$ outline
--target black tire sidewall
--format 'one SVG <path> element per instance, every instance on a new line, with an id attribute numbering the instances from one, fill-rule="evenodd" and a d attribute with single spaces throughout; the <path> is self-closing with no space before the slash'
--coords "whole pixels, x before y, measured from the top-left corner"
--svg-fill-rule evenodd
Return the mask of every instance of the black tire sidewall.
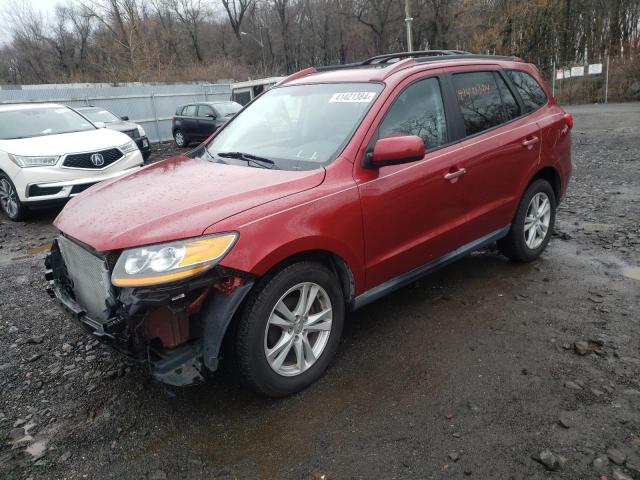
<path id="1" fill-rule="evenodd" d="M 185 134 L 180 130 L 176 130 L 174 133 L 174 141 L 178 147 L 183 148 L 187 146 L 189 141 L 188 140 Z M 176 135 L 181 132 L 183 140 L 183 144 L 181 146 L 178 142 L 176 138 Z"/>
<path id="2" fill-rule="evenodd" d="M 285 396 L 302 390 L 320 378 L 331 362 L 338 348 L 344 322 L 345 306 L 343 294 L 336 276 L 324 266 L 313 262 L 301 262 L 288 267 L 257 287 L 242 314 L 236 334 L 236 343 L 235 348 L 238 368 L 253 389 L 263 394 L 274 397 Z M 271 368 L 264 353 L 264 337 L 268 319 L 276 303 L 288 289 L 301 282 L 314 282 L 321 286 L 327 293 L 331 301 L 333 310 L 332 329 L 328 342 L 319 359 L 305 372 L 294 377 L 285 377 L 278 374 Z"/>
<path id="3" fill-rule="evenodd" d="M 512 226 L 513 246 L 519 258 L 523 261 L 530 261 L 538 258 L 547 246 L 550 240 L 555 223 L 556 213 L 556 198 L 555 193 L 549 182 L 543 179 L 538 179 L 531 184 L 525 192 L 520 203 L 515 220 Z M 533 249 L 529 248 L 526 244 L 524 234 L 524 224 L 527 210 L 532 199 L 537 193 L 544 193 L 548 196 L 550 204 L 550 214 L 551 214 L 548 231 L 544 240 L 537 248 Z"/>
<path id="4" fill-rule="evenodd" d="M 0 212 L 8 218 L 13 221 L 21 221 L 25 217 L 26 213 L 26 208 L 20 200 L 18 196 L 17 190 L 14 184 L 7 174 L 0 172 L 0 179 L 6 179 L 9 183 L 13 189 L 16 196 L 17 203 L 18 207 L 17 215 L 15 217 L 11 217 L 5 210 L 1 205 L 0 207 Z"/>

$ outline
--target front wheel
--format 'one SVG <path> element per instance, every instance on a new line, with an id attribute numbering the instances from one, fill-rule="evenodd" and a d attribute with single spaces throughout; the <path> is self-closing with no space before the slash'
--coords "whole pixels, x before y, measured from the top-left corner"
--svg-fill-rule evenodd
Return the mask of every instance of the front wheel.
<path id="1" fill-rule="evenodd" d="M 20 200 L 16 190 L 12 182 L 6 174 L 0 172 L 0 207 L 9 218 L 11 221 L 20 221 L 25 218 L 27 210 Z"/>
<path id="2" fill-rule="evenodd" d="M 543 179 L 538 179 L 529 186 L 522 198 L 509 232 L 507 236 L 498 242 L 498 246 L 501 252 L 513 261 L 522 262 L 529 262 L 539 257 L 546 247 L 550 239 L 556 216 L 556 199 L 554 191 L 549 182 Z"/>
<path id="3" fill-rule="evenodd" d="M 323 266 L 314 262 L 300 262 L 287 267 L 273 276 L 262 281 L 252 293 L 243 310 L 236 330 L 234 346 L 236 365 L 243 379 L 248 386 L 259 393 L 273 397 L 281 397 L 301 391 L 319 378 L 328 367 L 337 350 L 344 320 L 345 304 L 339 281 L 333 273 Z"/>

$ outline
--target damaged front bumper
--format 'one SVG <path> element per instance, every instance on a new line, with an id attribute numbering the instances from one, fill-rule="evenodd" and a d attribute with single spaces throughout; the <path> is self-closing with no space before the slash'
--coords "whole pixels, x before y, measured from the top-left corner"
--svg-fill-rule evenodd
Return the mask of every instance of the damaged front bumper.
<path id="1" fill-rule="evenodd" d="M 253 279 L 248 275 L 218 267 L 191 279 L 172 284 L 140 288 L 115 288 L 109 285 L 104 318 L 91 314 L 77 300 L 76 289 L 56 239 L 45 261 L 48 293 L 86 330 L 101 341 L 128 356 L 148 365 L 152 376 L 161 382 L 176 386 L 186 386 L 204 381 L 206 371 L 215 371 L 218 366 L 222 341 L 233 316 L 253 284 Z M 92 255 L 110 271 L 115 263 L 115 258 L 91 251 L 89 247 L 74 242 L 75 247 L 83 248 Z"/>

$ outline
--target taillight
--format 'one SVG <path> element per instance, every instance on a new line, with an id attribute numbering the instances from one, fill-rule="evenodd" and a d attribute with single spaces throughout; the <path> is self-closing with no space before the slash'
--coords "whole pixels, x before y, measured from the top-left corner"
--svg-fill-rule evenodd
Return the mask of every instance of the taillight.
<path id="1" fill-rule="evenodd" d="M 172 116 L 172 125 L 175 125 L 176 119 L 175 115 L 173 118 Z"/>
<path id="2" fill-rule="evenodd" d="M 564 120 L 569 129 L 572 129 L 574 122 L 573 118 L 571 114 L 565 113 L 563 117 Z"/>

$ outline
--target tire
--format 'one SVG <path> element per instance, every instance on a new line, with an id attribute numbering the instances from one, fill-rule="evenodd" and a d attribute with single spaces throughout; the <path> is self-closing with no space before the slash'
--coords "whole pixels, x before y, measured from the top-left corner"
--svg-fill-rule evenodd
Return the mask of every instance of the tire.
<path id="1" fill-rule="evenodd" d="M 511 260 L 517 262 L 530 262 L 538 258 L 545 249 L 550 240 L 556 217 L 556 197 L 554 191 L 549 182 L 543 179 L 538 179 L 529 185 L 522 198 L 509 232 L 507 236 L 498 242 L 498 249 Z M 534 219 L 526 223 L 532 226 L 525 231 L 525 220 Z M 548 209 L 544 209 L 545 201 L 548 201 Z M 539 215 L 543 209 L 547 212 L 543 215 Z M 533 212 L 537 207 L 538 213 Z"/>
<path id="2" fill-rule="evenodd" d="M 337 277 L 321 264 L 306 261 L 291 265 L 271 276 L 265 278 L 257 285 L 244 306 L 234 332 L 233 346 L 234 364 L 242 382 L 257 393 L 271 397 L 282 397 L 301 391 L 317 380 L 327 369 L 337 350 L 344 322 L 345 302 Z M 307 299 L 312 298 L 308 316 L 304 314 L 304 306 L 299 302 L 304 292 Z M 302 313 L 297 321 L 295 316 L 298 311 Z"/>
<path id="3" fill-rule="evenodd" d="M 11 221 L 21 221 L 26 217 L 27 209 L 19 198 L 15 186 L 9 177 L 5 173 L 0 173 L 0 208 Z"/>
<path id="4" fill-rule="evenodd" d="M 179 130 L 175 130 L 174 135 L 173 133 L 175 143 L 178 147 L 183 148 L 187 147 L 190 141 L 188 137 L 180 130 L 178 129 Z"/>

